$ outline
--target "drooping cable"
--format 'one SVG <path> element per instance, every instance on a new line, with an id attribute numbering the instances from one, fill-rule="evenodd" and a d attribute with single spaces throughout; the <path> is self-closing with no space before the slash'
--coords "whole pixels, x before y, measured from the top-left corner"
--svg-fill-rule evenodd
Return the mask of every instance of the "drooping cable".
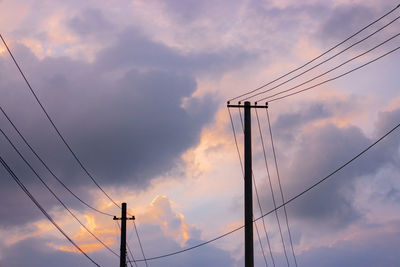
<path id="1" fill-rule="evenodd" d="M 133 267 L 132 262 L 134 262 L 134 261 L 130 259 L 129 255 L 127 254 L 126 258 L 127 256 L 127 266 L 129 263 L 130 267 Z"/>
<path id="2" fill-rule="evenodd" d="M 399 16 L 394 19 L 377 30 L 360 40 L 354 43 L 342 50 L 321 62 L 292 77 L 292 78 L 288 79 L 283 82 L 279 83 L 279 84 L 268 89 L 257 93 L 240 100 L 240 101 L 244 101 L 262 94 L 264 94 L 282 86 L 288 83 L 318 67 L 331 60 L 352 48 L 353 47 L 365 41 L 371 37 L 378 33 L 393 23 L 397 21 L 400 17 L 400 16 Z M 365 54 L 375 49 L 389 41 L 394 38 L 393 36 L 391 39 L 387 40 L 376 47 L 365 53 Z"/>
<path id="3" fill-rule="evenodd" d="M 119 255 L 100 239 L 89 229 L 81 221 L 66 205 L 56 194 L 47 184 L 43 179 L 36 171 L 33 167 L 26 159 L 12 142 L 10 139 L 0 127 L 0 131 L 4 137 L 13 148 L 15 151 L 24 162 L 40 181 L 44 186 L 54 197 L 75 220 L 91 235 L 104 247 L 108 250 L 114 255 L 118 257 L 119 257 Z"/>
<path id="4" fill-rule="evenodd" d="M 239 149 L 238 144 L 236 137 L 236 132 L 233 121 L 232 116 L 230 110 L 230 108 L 228 108 L 229 115 L 230 117 L 233 134 L 236 148 L 238 155 L 238 156 L 240 163 L 242 174 L 243 178 L 244 176 L 244 172 L 242 160 Z M 261 239 L 257 223 L 255 222 L 254 224 L 255 226 L 258 239 L 265 263 L 267 267 L 268 267 L 268 264 L 264 249 Z M 272 263 L 273 261 L 273 266 L 275 266 L 275 262 L 272 254 L 271 252 Z M 258 198 L 258 191 L 256 190 L 257 200 Z M 264 230 L 267 234 L 266 229 L 264 224 Z M 261 207 L 259 200 L 259 206 Z M 261 209 L 261 213 L 262 215 L 262 211 Z M 268 241 L 269 243 L 269 238 Z"/>
<path id="5" fill-rule="evenodd" d="M 34 197 L 24 185 L 0 155 L 0 162 L 13 179 L 24 192 L 39 209 L 45 216 L 57 229 L 75 248 L 87 258 L 95 265 L 99 267 L 101 266 L 96 262 L 86 253 L 71 239 L 68 235 L 55 221 L 46 211 L 41 205 Z"/>
<path id="6" fill-rule="evenodd" d="M 274 192 L 272 184 L 272 182 L 267 159 L 266 152 L 263 135 L 261 130 L 260 121 L 257 109 L 255 109 L 257 121 L 260 137 L 263 153 L 266 168 L 269 185 L 274 208 L 275 209 L 275 217 L 277 221 L 279 231 L 283 248 L 283 249 L 287 264 L 289 267 L 289 262 L 288 255 L 287 255 L 285 242 L 283 236 L 280 219 L 279 218 L 278 211 L 276 208 L 277 206 Z"/>
<path id="7" fill-rule="evenodd" d="M 83 164 L 64 137 L 46 110 L 33 89 L 25 75 L 20 67 L 13 54 L 9 48 L 5 40 L 1 34 L 0 33 L 0 37 L 2 41 L 13 61 L 31 92 L 47 118 L 58 135 L 64 144 L 65 145 L 84 172 L 92 181 L 105 196 L 115 205 L 119 208 L 121 209 L 120 205 L 117 204 L 105 191 L 94 178 L 91 174 Z"/>
<path id="8" fill-rule="evenodd" d="M 86 202 L 70 190 L 65 184 L 48 166 L 44 161 L 33 148 L 22 134 L 21 132 L 16 126 L 2 107 L 0 105 L 0 110 L 18 134 L 23 141 L 28 147 L 31 151 L 42 164 L 46 169 L 52 176 L 59 183 L 73 196 L 79 201 L 86 206 L 96 212 L 105 215 L 112 217 L 113 217 L 113 215 L 102 211 L 92 206 Z"/>
<path id="9" fill-rule="evenodd" d="M 283 190 L 281 183 L 280 174 L 277 161 L 276 149 L 275 148 L 272 130 L 269 114 L 268 108 L 264 109 L 266 110 L 268 124 L 270 136 L 271 145 L 272 149 L 275 166 L 278 181 L 280 192 L 282 203 L 285 203 L 284 195 Z M 291 231 L 290 230 L 288 217 L 286 207 L 284 204 L 283 208 L 285 216 L 286 224 L 289 238 L 292 252 L 296 267 L 298 266 L 293 244 L 292 239 Z"/>
<path id="10" fill-rule="evenodd" d="M 368 151 L 400 127 L 400 123 L 399 123 L 366 148 L 345 163 L 323 178 L 320 179 L 309 187 L 291 198 L 285 202 L 261 216 L 257 217 L 254 221 L 257 221 L 271 214 L 299 198 L 330 178 L 367 152 Z M 198 248 L 216 241 L 232 234 L 244 228 L 246 226 L 242 225 L 242 226 L 236 228 L 223 234 L 209 240 L 187 248 L 173 252 L 168 253 L 156 256 L 146 258 L 147 261 L 159 259 L 172 256 L 186 252 Z M 136 262 L 141 262 L 145 259 L 140 259 Z"/>
<path id="11" fill-rule="evenodd" d="M 134 227 L 138 241 L 143 257 L 146 267 L 148 267 L 148 265 L 146 257 L 144 251 L 138 231 L 136 225 L 135 221 L 133 220 Z"/>
<path id="12" fill-rule="evenodd" d="M 397 33 L 397 34 L 379 44 L 368 50 L 360 54 L 349 59 L 333 68 L 329 69 L 329 70 L 310 79 L 297 85 L 285 90 L 276 93 L 262 98 L 257 100 L 258 101 L 262 101 L 276 96 L 293 90 L 313 81 L 341 67 L 354 60 L 359 58 L 376 49 L 397 37 L 400 36 L 400 33 Z"/>
<path id="13" fill-rule="evenodd" d="M 326 83 L 330 82 L 343 77 L 353 72 L 363 68 L 374 62 L 379 60 L 395 52 L 400 49 L 400 46 L 399 46 L 380 56 L 361 65 L 342 74 L 326 80 L 311 86 L 295 92 L 282 96 L 270 99 L 268 99 L 268 102 L 271 102 L 286 98 L 292 96 L 296 95 L 303 92 L 307 91 L 322 85 Z"/>
<path id="14" fill-rule="evenodd" d="M 400 4 L 394 8 L 377 19 L 362 28 L 342 41 L 332 47 L 326 51 L 314 58 L 302 65 L 288 72 L 269 82 L 253 90 L 230 99 L 229 101 L 232 101 L 245 96 L 249 94 L 253 93 L 271 84 L 284 78 L 293 73 L 307 66 L 330 52 L 346 42 L 365 30 L 392 13 L 400 7 Z"/>
<path id="15" fill-rule="evenodd" d="M 131 261 L 133 261 L 136 267 L 138 267 L 135 259 L 131 249 L 128 243 L 127 242 L 127 246 L 129 254 L 132 259 Z"/>
<path id="16" fill-rule="evenodd" d="M 273 263 L 273 266 L 275 266 L 275 261 L 272 252 L 272 250 L 268 233 L 266 227 L 265 221 L 263 217 L 262 222 L 262 223 L 268 246 L 270 253 L 271 258 Z M 252 178 L 256 195 L 257 203 L 259 208 L 260 214 L 263 214 L 263 210 L 261 204 L 258 193 L 257 184 L 254 176 L 254 172 L 252 170 Z M 241 109 L 239 107 L 239 114 L 242 130 L 244 134 L 244 125 L 243 118 L 241 113 Z M 244 171 L 243 173 L 243 178 L 244 176 Z M 253 218 L 254 220 L 254 215 Z"/>

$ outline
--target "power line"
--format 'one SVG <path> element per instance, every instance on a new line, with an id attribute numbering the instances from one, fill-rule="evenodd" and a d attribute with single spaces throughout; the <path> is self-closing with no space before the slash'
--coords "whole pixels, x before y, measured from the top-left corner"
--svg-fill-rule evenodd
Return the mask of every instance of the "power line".
<path id="1" fill-rule="evenodd" d="M 10 168 L 1 156 L 0 157 L 0 161 L 3 166 L 10 175 L 19 186 L 24 192 L 34 203 L 45 216 L 58 230 L 75 248 L 87 258 L 95 265 L 99 267 L 101 266 L 97 263 L 74 242 L 68 235 L 54 220 L 33 196 L 29 191 L 24 185 Z"/>
<path id="2" fill-rule="evenodd" d="M 131 249 L 128 243 L 127 242 L 127 246 L 130 257 L 131 255 L 132 260 L 134 263 L 136 267 L 138 267 L 135 259 Z"/>
<path id="3" fill-rule="evenodd" d="M 140 237 L 139 236 L 135 221 L 133 221 L 134 227 L 138 241 L 143 257 L 146 267 L 148 267 L 148 265 L 145 254 L 143 248 Z"/>
<path id="4" fill-rule="evenodd" d="M 82 169 L 85 173 L 93 182 L 108 199 L 116 206 L 121 209 L 120 205 L 117 204 L 105 191 L 98 183 L 87 169 L 83 164 L 66 140 L 59 130 L 50 116 L 39 99 L 29 82 L 19 65 L 11 51 L 8 46 L 2 35 L 0 33 L 0 37 L 7 50 L 20 73 L 30 90 L 39 105 L 49 121 L 57 133 L 60 138 L 72 155 Z M 139 234 L 138 237 L 139 239 Z"/>
<path id="5" fill-rule="evenodd" d="M 367 25 L 362 28 L 344 40 L 340 42 L 321 54 L 302 65 L 301 66 L 294 69 L 263 85 L 253 90 L 230 99 L 230 100 L 227 101 L 232 101 L 245 96 L 249 94 L 253 93 L 277 81 L 288 76 L 289 75 L 301 69 L 327 54 L 344 43 L 351 39 L 371 26 L 384 18 L 393 12 L 400 7 L 399 3 L 397 6 L 374 21 Z"/>
<path id="6" fill-rule="evenodd" d="M 277 210 L 290 203 L 307 193 L 325 181 L 330 178 L 344 168 L 357 159 L 396 130 L 400 127 L 400 123 L 399 123 L 370 145 L 356 155 L 345 163 L 329 174 L 298 194 L 288 200 L 275 208 L 264 214 L 255 219 L 254 221 L 260 220 L 262 218 L 271 214 Z M 159 259 L 183 253 L 211 243 L 223 238 L 240 230 L 246 226 L 243 225 L 221 235 L 191 247 L 186 248 L 181 250 L 152 257 L 146 258 L 147 261 Z M 138 262 L 144 261 L 144 259 L 140 259 L 135 261 Z"/>
<path id="7" fill-rule="evenodd" d="M 60 138 L 82 169 L 86 174 L 101 191 L 113 204 L 120 208 L 121 208 L 103 189 L 97 182 L 94 178 L 86 168 L 78 157 L 59 130 L 50 116 L 39 99 L 29 82 L 19 65 L 11 51 L 8 46 L 2 35 L 0 34 L 1 39 L 12 59 L 19 71 L 25 82 L 39 105 L 47 118 L 57 133 Z"/>
<path id="8" fill-rule="evenodd" d="M 12 59 L 19 71 L 25 82 L 39 105 L 49 121 L 57 133 L 60 138 L 72 155 L 82 169 L 85 173 L 93 182 L 108 199 L 116 206 L 121 209 L 120 205 L 117 204 L 105 191 L 98 183 L 95 179 L 83 164 L 66 140 L 59 130 L 50 116 L 39 99 L 29 82 L 19 65 L 11 51 L 8 46 L 2 35 L 0 34 L 1 39 Z M 139 239 L 139 235 L 137 234 L 137 235 Z"/>
<path id="9" fill-rule="evenodd" d="M 49 167 L 33 148 L 19 130 L 1 106 L 0 105 L 0 110 L 18 134 L 23 141 L 28 147 L 31 151 L 36 157 L 43 165 L 52 176 L 54 178 L 73 196 L 79 201 L 89 208 L 98 213 L 112 217 L 113 217 L 113 215 L 102 211 L 92 206 L 83 200 L 69 189 Z"/>
<path id="10" fill-rule="evenodd" d="M 309 90 L 340 78 L 345 76 L 366 66 L 382 58 L 395 52 L 400 49 L 400 46 L 376 58 L 361 65 L 342 74 L 337 76 L 323 81 L 319 83 L 314 85 L 295 92 L 279 97 L 268 100 L 268 102 L 271 102 L 286 98 Z"/>
<path id="11" fill-rule="evenodd" d="M 244 172 L 242 160 L 240 153 L 236 136 L 236 132 L 230 110 L 228 106 L 228 110 L 231 122 L 232 129 L 236 148 L 240 164 L 243 177 L 244 177 Z M 268 265 L 266 257 L 258 229 L 257 223 L 255 223 L 256 232 L 257 234 L 260 245 L 260 249 L 261 249 L 266 266 L 268 266 Z M 266 224 L 264 224 L 263 225 L 267 240 L 273 265 L 274 266 L 275 266 L 275 262 L 274 257 L 273 257 L 271 248 L 265 225 Z M 258 192 L 255 181 L 254 182 L 255 188 L 257 200 L 258 200 L 258 204 L 260 211 L 261 214 L 263 214 L 261 206 L 258 195 Z M 263 223 L 264 223 L 264 220 L 263 219 Z"/>
<path id="12" fill-rule="evenodd" d="M 282 203 L 285 203 L 283 189 L 281 183 L 280 175 L 278 166 L 277 159 L 276 151 L 274 143 L 272 130 L 270 120 L 268 109 L 269 108 L 264 109 L 266 110 L 268 124 L 270 136 L 270 138 L 273 154 L 274 161 L 277 175 L 280 192 L 282 201 Z M 294 250 L 291 233 L 289 225 L 288 217 L 286 207 L 284 204 L 283 209 L 284 211 L 287 228 L 289 238 L 293 257 L 295 262 L 295 266 L 298 266 L 296 256 Z"/>
<path id="13" fill-rule="evenodd" d="M 400 35 L 400 33 L 397 33 L 397 34 L 379 44 L 364 52 L 347 60 L 344 62 L 332 68 L 327 71 L 312 78 L 304 82 L 285 90 L 276 93 L 262 98 L 257 100 L 258 101 L 262 101 L 273 97 L 293 90 L 300 87 L 325 75 L 345 65 L 350 62 L 367 54 L 383 45 L 392 40 Z"/>
<path id="14" fill-rule="evenodd" d="M 135 261 L 131 261 L 129 256 L 127 253 L 127 261 L 131 267 L 133 267 L 132 262 L 133 262 Z"/>
<path id="15" fill-rule="evenodd" d="M 258 239 L 260 247 L 266 267 L 268 267 L 268 263 L 266 257 L 263 244 L 262 243 L 261 238 L 258 227 L 257 222 L 254 222 L 254 227 L 255 225 L 256 232 Z"/>
<path id="16" fill-rule="evenodd" d="M 241 101 L 243 101 L 257 96 L 271 91 L 293 80 L 301 76 L 318 67 L 336 57 L 355 46 L 363 42 L 374 35 L 381 31 L 396 21 L 400 18 L 400 16 L 396 17 L 396 18 L 377 30 L 362 39 L 340 51 L 332 56 L 308 69 L 296 75 L 289 79 L 284 81 L 273 87 L 263 91 L 257 93 L 240 100 Z M 389 41 L 394 38 L 394 37 L 386 41 L 368 52 L 369 52 Z"/>
<path id="17" fill-rule="evenodd" d="M 276 203 L 274 191 L 272 185 L 271 176 L 269 170 L 266 154 L 265 146 L 264 144 L 264 140 L 261 129 L 260 122 L 257 109 L 255 109 L 258 127 L 259 129 L 260 138 L 263 151 L 263 154 L 268 178 L 271 195 L 271 197 L 273 201 L 274 208 L 276 209 L 277 206 Z M 288 265 L 289 265 L 289 262 L 288 257 L 286 252 L 286 248 L 283 236 L 280 220 L 278 214 L 278 210 L 275 210 L 275 215 L 277 222 L 283 248 L 285 257 Z"/>
<path id="18" fill-rule="evenodd" d="M 19 156 L 25 163 L 45 187 L 57 200 L 70 214 L 87 232 L 91 235 L 103 246 L 113 254 L 118 257 L 120 256 L 114 251 L 106 244 L 101 240 L 90 230 L 82 223 L 79 219 L 66 205 L 55 193 L 47 184 L 35 170 L 32 166 L 21 153 L 12 142 L 10 139 L 0 127 L 0 131 L 5 138 L 13 148 Z"/>

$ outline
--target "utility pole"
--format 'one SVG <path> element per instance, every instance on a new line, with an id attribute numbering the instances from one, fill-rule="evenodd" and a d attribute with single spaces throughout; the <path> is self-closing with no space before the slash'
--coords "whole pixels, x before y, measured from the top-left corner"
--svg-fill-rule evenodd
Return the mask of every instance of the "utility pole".
<path id="1" fill-rule="evenodd" d="M 115 215 L 113 218 L 113 220 L 121 220 L 121 236 L 120 241 L 121 239 L 120 252 L 120 267 L 126 267 L 126 221 L 129 220 L 134 220 L 135 218 L 134 216 L 127 218 L 127 205 L 126 203 L 122 203 L 121 218 L 117 218 Z"/>
<path id="2" fill-rule="evenodd" d="M 244 211 L 245 233 L 245 267 L 254 267 L 254 259 L 253 236 L 253 210 L 252 187 L 252 153 L 251 130 L 251 108 L 268 108 L 268 103 L 264 106 L 257 106 L 257 102 L 252 106 L 250 102 L 246 101 L 242 106 L 240 101 L 237 105 L 231 105 L 229 101 L 227 104 L 228 108 L 231 107 L 240 108 L 244 108 L 244 181 Z"/>

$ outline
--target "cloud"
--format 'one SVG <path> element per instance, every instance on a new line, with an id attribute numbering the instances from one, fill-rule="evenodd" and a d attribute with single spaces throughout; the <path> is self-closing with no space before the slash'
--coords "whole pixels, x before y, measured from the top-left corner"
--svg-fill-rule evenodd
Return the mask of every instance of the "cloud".
<path id="1" fill-rule="evenodd" d="M 172 207 L 172 203 L 166 196 L 157 196 L 146 209 L 144 213 L 137 214 L 138 228 L 142 237 L 142 243 L 148 257 L 180 250 L 196 245 L 203 242 L 201 238 L 201 231 L 193 225 L 188 224 L 184 218 L 183 214 L 175 212 Z M 210 244 L 198 249 L 192 253 L 188 252 L 158 260 L 151 261 L 152 266 L 209 266 L 233 266 L 234 261 L 229 252 L 218 248 L 214 244 Z M 136 252 L 139 248 L 134 246 Z M 159 244 L 156 246 L 151 244 Z"/>
<path id="2" fill-rule="evenodd" d="M 273 125 L 274 132 L 281 133 L 277 136 L 278 152 L 278 159 L 280 167 L 282 181 L 286 199 L 292 197 L 327 175 L 346 162 L 352 157 L 371 144 L 379 137 L 395 125 L 399 116 L 400 109 L 379 113 L 375 129 L 374 137 L 368 137 L 360 128 L 350 125 L 339 127 L 329 120 L 334 115 L 325 104 L 305 106 L 299 113 L 288 113 L 278 116 Z M 302 222 L 302 227 L 310 227 L 323 230 L 330 229 L 343 229 L 363 218 L 365 212 L 355 205 L 356 183 L 376 174 L 389 166 L 396 166 L 399 160 L 399 155 L 398 151 L 400 142 L 394 138 L 389 138 L 379 144 L 366 154 L 336 174 L 330 179 L 289 205 L 288 209 L 291 218 L 296 222 Z M 271 197 L 262 190 L 262 203 L 269 203 L 264 207 L 264 211 L 272 208 Z M 274 188 L 278 190 L 276 175 L 272 163 L 271 154 L 269 159 Z M 295 140 L 296 148 L 292 148 L 293 142 L 290 140 Z M 280 201 L 280 197 L 276 194 L 276 199 Z M 258 170 L 255 174 L 261 174 Z"/>
<path id="3" fill-rule="evenodd" d="M 37 267 L 42 266 L 58 266 L 62 267 L 73 266 L 93 266 L 93 263 L 88 260 L 84 255 L 76 253 L 57 251 L 47 244 L 52 241 L 49 239 L 37 237 L 35 238 L 30 238 L 15 244 L 15 245 L 5 248 L 2 252 L 3 255 L 0 259 L 0 265 L 5 266 L 16 267 L 20 265 Z M 105 257 L 102 253 L 91 253 L 88 255 L 102 266 L 110 266 L 114 265 L 118 262 L 118 258 Z M 23 251 L 23 255 L 21 258 L 21 251 Z"/>
<path id="4" fill-rule="evenodd" d="M 102 33 L 106 33 L 114 28 L 112 24 L 105 18 L 101 10 L 92 8 L 88 8 L 84 10 L 79 14 L 75 16 L 68 21 L 67 24 L 74 32 L 84 38 L 88 35 L 93 35 L 93 34 L 97 35 Z"/>
<path id="5" fill-rule="evenodd" d="M 193 75 L 176 72 L 170 69 L 140 71 L 131 67 L 140 66 L 142 62 L 127 63 L 129 67 L 116 77 L 112 77 L 114 72 L 95 67 L 91 64 L 63 58 L 49 58 L 39 61 L 27 50 L 20 46 L 16 53 L 28 59 L 26 63 L 35 88 L 38 88 L 38 94 L 61 130 L 82 159 L 94 170 L 102 183 L 118 184 L 124 181 L 146 186 L 152 177 L 171 169 L 184 151 L 198 142 L 201 128 L 213 117 L 216 108 L 204 108 L 208 99 L 191 100 L 191 94 L 198 88 Z M 56 138 L 49 142 L 48 133 L 53 131 L 44 119 L 41 111 L 26 97 L 22 98 L 29 104 L 23 108 L 16 106 L 8 107 L 6 103 L 14 103 L 19 99 L 5 99 L 1 102 L 19 127 L 24 122 L 29 122 L 23 131 L 29 140 L 34 140 L 34 145 L 51 164 L 61 171 L 62 176 L 68 176 L 70 184 L 82 179 L 75 167 L 71 168 L 71 158 L 67 161 L 58 159 L 52 155 L 59 154 L 60 146 L 55 146 Z M 168 55 L 153 65 L 166 64 L 169 58 L 168 49 L 161 53 Z M 162 51 L 162 45 L 149 47 L 150 51 Z M 189 99 L 187 108 L 182 107 L 183 98 Z M 26 87 L 21 83 L 17 87 L 26 94 Z M 195 111 L 190 109 L 190 102 L 195 104 Z M 109 64 L 107 60 L 103 59 L 104 65 Z M 103 65 L 97 61 L 94 66 Z M 214 106 L 209 101 L 207 105 Z M 35 65 L 35 69 L 29 68 Z"/>
<path id="6" fill-rule="evenodd" d="M 359 30 L 395 7 L 394 2 L 391 6 L 389 2 L 385 4 L 377 6 L 373 3 L 367 3 L 361 2 L 359 3 L 343 3 L 333 7 L 330 11 L 327 18 L 316 32 L 315 37 L 324 44 L 330 44 L 335 43 L 339 40 L 343 40 Z M 383 20 L 372 26 L 370 28 L 375 30 L 382 26 L 386 23 L 395 18 L 394 14 L 389 15 L 387 20 Z M 359 35 L 365 36 L 373 31 L 371 30 L 367 30 Z M 395 28 L 393 25 L 384 31 Z M 371 42 L 371 46 L 377 43 L 377 41 Z M 356 40 L 362 39 L 356 37 Z"/>
<path id="7" fill-rule="evenodd" d="M 197 73 L 219 76 L 224 72 L 255 58 L 253 54 L 237 48 L 223 49 L 216 52 L 200 52 L 186 53 L 152 40 L 144 35 L 141 31 L 133 27 L 126 29 L 120 34 L 115 44 L 101 51 L 98 56 L 96 62 L 97 67 L 115 71 L 122 68 L 133 67 L 141 69 L 149 69 L 164 70 L 194 74 Z"/>
<path id="8" fill-rule="evenodd" d="M 379 225 L 366 227 L 359 233 L 354 234 L 348 238 L 334 243 L 329 246 L 324 246 L 312 249 L 299 256 L 299 264 L 309 266 L 321 266 L 326 267 L 333 266 L 396 266 L 398 263 L 398 259 L 396 249 L 399 245 L 399 226 L 398 221 L 385 225 Z"/>
<path id="9" fill-rule="evenodd" d="M 145 45 L 140 48 L 140 52 L 166 55 L 151 63 L 151 68 L 147 70 L 146 61 L 110 62 L 101 55 L 94 63 L 72 60 L 66 57 L 47 57 L 39 60 L 24 44 L 11 47 L 22 65 L 24 70 L 42 102 L 78 156 L 102 186 L 134 184 L 140 189 L 146 188 L 152 179 L 178 166 L 181 155 L 199 141 L 201 130 L 213 117 L 217 107 L 210 94 L 200 98 L 191 97 L 197 88 L 196 78 L 190 72 L 168 69 L 167 61 L 172 58 L 178 58 L 187 64 L 178 68 L 183 70 L 192 60 L 160 44 L 154 45 L 143 36 L 136 35 L 134 40 Z M 1 105 L 34 148 L 61 180 L 89 203 L 91 197 L 86 190 L 94 188 L 90 181 L 81 171 L 58 138 L 12 64 L 7 57 L 0 57 L 1 72 L 0 87 L 8 92 L 8 88 L 14 88 L 13 93 L 6 93 L 1 100 Z M 5 226 L 12 225 L 16 222 L 23 224 L 38 217 L 41 213 L 33 212 L 31 207 L 20 203 L 28 200 L 20 193 L 15 194 L 19 199 L 11 198 L 12 192 L 20 190 L 8 179 L 4 179 L 1 191 L 9 208 L 0 210 L 1 214 L 5 213 L 7 218 L 0 222 Z M 33 194 L 48 208 L 56 203 L 49 199 L 49 193 L 40 189 L 36 179 L 2 137 L 0 144 L 5 157 L 19 177 L 23 177 L 29 189 L 33 187 Z M 28 151 L 6 120 L 2 117 L 2 129 L 6 131 L 43 178 L 51 184 L 53 180 Z M 69 205 L 78 208 L 79 203 L 68 201 Z M 65 200 L 66 194 L 55 191 Z M 23 218 L 15 213 L 32 215 Z M 118 49 L 110 47 L 109 51 L 117 53 Z M 110 68 L 115 62 L 116 70 Z"/>
<path id="10" fill-rule="evenodd" d="M 175 240 L 183 245 L 185 245 L 188 240 L 193 239 L 200 239 L 200 230 L 190 225 L 186 222 L 183 214 L 179 213 L 175 213 L 172 208 L 172 203 L 167 197 L 163 196 L 157 196 L 151 203 L 144 214 L 139 214 L 137 218 L 140 218 L 139 222 L 144 223 L 157 225 L 163 230 L 164 234 L 171 237 Z"/>
<path id="11" fill-rule="evenodd" d="M 376 149 L 370 152 L 371 154 L 364 157 L 355 162 L 339 173 L 335 175 L 335 177 L 295 203 L 291 209 L 294 216 L 305 219 L 322 222 L 326 225 L 337 227 L 344 227 L 361 216 L 360 212 L 352 205 L 353 201 L 354 183 L 356 179 L 368 174 L 373 174 L 390 162 L 396 155 L 393 150 L 389 154 L 386 145 L 381 144 Z M 356 127 L 348 127 L 340 129 L 332 125 L 326 125 L 326 126 L 311 128 L 309 133 L 304 136 L 300 144 L 300 148 L 296 154 L 295 159 L 289 166 L 290 170 L 286 177 L 290 181 L 291 185 L 286 196 L 292 195 L 301 188 L 305 188 L 315 182 L 317 178 L 322 178 L 373 142 L 368 138 Z M 394 145 L 398 147 L 398 141 Z"/>

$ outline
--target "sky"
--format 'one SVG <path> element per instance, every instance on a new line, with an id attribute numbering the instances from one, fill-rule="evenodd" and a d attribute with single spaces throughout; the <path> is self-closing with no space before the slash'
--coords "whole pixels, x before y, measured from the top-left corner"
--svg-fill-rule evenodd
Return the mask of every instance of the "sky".
<path id="1" fill-rule="evenodd" d="M 243 177 L 226 104 L 227 100 L 257 88 L 314 58 L 397 6 L 397 1 L 349 0 L 228 0 L 201 1 L 187 0 L 122 0 L 118 1 L 0 0 L 0 30 L 37 96 L 61 133 L 87 170 L 106 193 L 118 203 L 127 202 L 129 213 L 134 215 L 145 257 L 150 258 L 185 249 L 216 237 L 243 225 Z M 269 112 L 284 200 L 297 195 L 345 163 L 400 122 L 399 64 L 400 54 L 398 50 L 367 66 L 341 78 L 299 94 L 269 103 Z M 399 266 L 400 228 L 400 132 L 395 131 L 365 154 L 326 181 L 286 206 L 295 257 L 299 266 Z M 22 78 L 5 47 L 0 45 L 0 106 L 52 172 L 80 199 L 104 213 L 120 216 L 120 211 L 99 189 L 82 169 L 60 139 Z M 24 185 L 64 231 L 100 266 L 118 266 L 119 259 L 89 234 L 86 228 L 119 254 L 119 229 L 113 218 L 97 212 L 82 204 L 60 185 L 29 149 L 4 115 L 0 113 L 0 127 L 33 168 L 85 227 L 79 224 L 41 183 L 5 138 L 0 134 L 0 154 Z M 0 266 L 94 266 L 43 215 L 12 179 L 4 167 L 0 169 Z M 282 203 L 269 132 L 266 112 L 259 109 L 261 140 L 254 109 L 252 113 L 253 171 L 262 213 L 254 197 L 254 217 L 274 209 L 271 186 L 278 205 Z M 244 266 L 243 229 L 206 245 L 177 255 L 147 261 L 148 266 Z M 287 266 L 285 251 L 290 265 L 295 266 L 283 209 L 267 216 L 256 223 L 261 237 L 254 236 L 255 266 Z M 397 19 L 386 28 L 329 61 L 275 90 L 288 89 L 331 69 L 396 35 L 400 25 Z M 313 81 L 317 83 L 357 67 L 399 46 L 400 37 L 395 37 L 372 51 Z M 388 16 L 327 55 L 323 59 L 364 38 L 400 15 L 398 9 Z M 127 241 L 135 259 L 143 259 L 133 223 L 128 221 Z M 239 110 L 231 108 L 231 112 L 242 159 L 243 139 Z M 263 98 L 264 94 L 250 99 L 253 103 Z M 271 188 L 264 160 L 270 172 Z M 281 238 L 277 217 L 281 224 Z M 136 266 L 146 266 L 143 261 Z"/>

